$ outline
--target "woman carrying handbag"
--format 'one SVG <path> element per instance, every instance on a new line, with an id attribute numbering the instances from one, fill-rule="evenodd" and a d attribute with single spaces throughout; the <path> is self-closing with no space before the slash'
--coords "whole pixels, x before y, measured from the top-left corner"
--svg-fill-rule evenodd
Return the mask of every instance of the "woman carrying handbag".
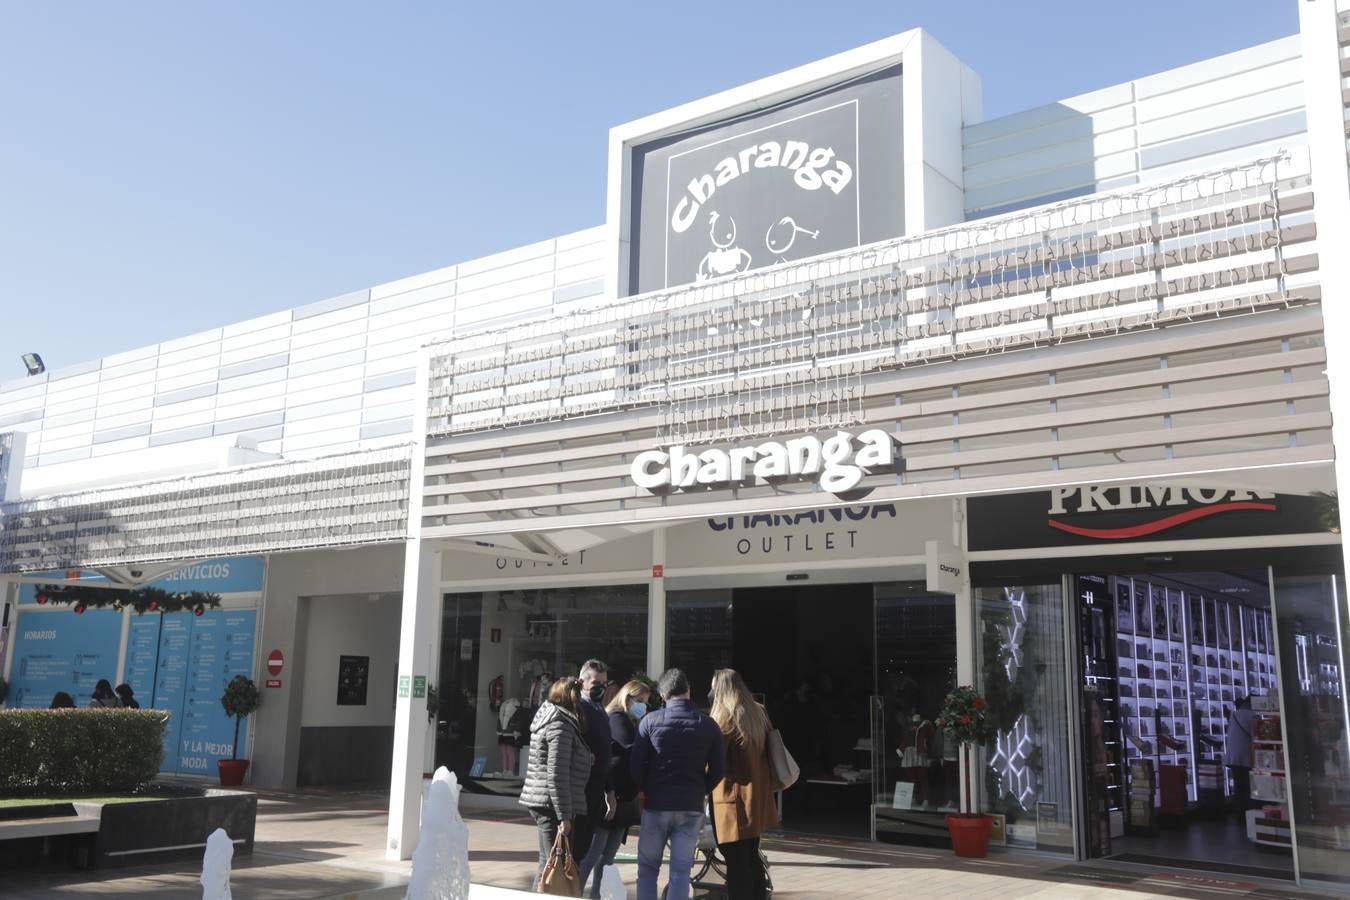
<path id="1" fill-rule="evenodd" d="M 575 816 L 586 813 L 585 790 L 592 762 L 592 755 L 585 741 L 580 686 L 575 678 L 565 677 L 554 682 L 531 725 L 527 776 L 519 802 L 528 808 L 538 827 L 540 859 L 532 889 L 554 895 L 580 897 L 580 883 L 570 851 L 569 837 Z"/>
<path id="2" fill-rule="evenodd" d="M 710 695 L 711 715 L 723 732 L 726 756 L 726 775 L 711 793 L 711 812 L 718 848 L 727 864 L 726 886 L 729 900 L 764 900 L 767 896 L 767 878 L 759 850 L 760 836 L 779 822 L 775 799 L 768 744 L 772 726 L 764 708 L 755 702 L 740 675 L 733 669 L 720 669 L 714 673 Z"/>

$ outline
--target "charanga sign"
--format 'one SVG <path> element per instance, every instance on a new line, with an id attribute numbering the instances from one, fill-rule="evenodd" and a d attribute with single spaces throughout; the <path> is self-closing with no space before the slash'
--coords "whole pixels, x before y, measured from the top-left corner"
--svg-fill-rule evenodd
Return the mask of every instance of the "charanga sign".
<path id="1" fill-rule="evenodd" d="M 824 439 L 812 434 L 781 441 L 770 440 L 754 445 L 729 448 L 673 446 L 668 450 L 654 449 L 639 453 L 632 463 L 630 474 L 635 485 L 656 494 L 684 491 L 688 492 L 794 481 L 817 482 L 824 491 L 840 496 L 853 492 L 866 476 L 897 471 L 899 459 L 894 435 L 880 429 L 871 429 L 857 435 L 841 430 Z"/>

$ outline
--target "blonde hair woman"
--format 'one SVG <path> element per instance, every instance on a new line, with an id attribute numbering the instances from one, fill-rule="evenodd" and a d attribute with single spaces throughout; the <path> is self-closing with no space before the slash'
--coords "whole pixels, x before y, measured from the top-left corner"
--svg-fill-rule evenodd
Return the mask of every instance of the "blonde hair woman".
<path id="1" fill-rule="evenodd" d="M 731 669 L 720 669 L 713 674 L 711 696 L 711 715 L 722 730 L 726 753 L 725 777 L 712 791 L 712 818 L 719 849 L 727 863 L 726 886 L 730 900 L 764 900 L 767 895 L 766 875 L 759 853 L 760 836 L 779 822 L 774 796 L 766 743 L 772 726 L 764 708 L 754 700 L 739 673 Z"/>
<path id="2" fill-rule="evenodd" d="M 598 821 L 590 847 L 578 867 L 584 897 L 599 898 L 600 884 L 604 868 L 613 863 L 620 845 L 625 842 L 630 828 L 640 822 L 636 788 L 629 769 L 629 754 L 636 735 L 638 723 L 647 711 L 651 690 L 644 681 L 630 680 L 617 689 L 617 693 L 606 707 L 608 718 L 612 755 L 610 775 L 616 798 L 615 814 L 611 819 Z M 587 893 L 587 881 L 593 882 Z"/>

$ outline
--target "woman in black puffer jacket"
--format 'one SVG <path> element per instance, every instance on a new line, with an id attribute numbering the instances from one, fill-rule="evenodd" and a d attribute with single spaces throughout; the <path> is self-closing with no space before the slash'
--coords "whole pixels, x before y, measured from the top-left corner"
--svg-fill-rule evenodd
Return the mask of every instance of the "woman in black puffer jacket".
<path id="1" fill-rule="evenodd" d="M 585 720 L 581 712 L 581 695 L 579 682 L 575 678 L 565 677 L 554 683 L 530 726 L 531 735 L 526 778 L 519 802 L 528 808 L 538 827 L 540 853 L 539 864 L 533 887 L 536 891 L 558 833 L 570 835 L 575 816 L 587 814 L 586 789 L 593 758 L 584 736 Z"/>

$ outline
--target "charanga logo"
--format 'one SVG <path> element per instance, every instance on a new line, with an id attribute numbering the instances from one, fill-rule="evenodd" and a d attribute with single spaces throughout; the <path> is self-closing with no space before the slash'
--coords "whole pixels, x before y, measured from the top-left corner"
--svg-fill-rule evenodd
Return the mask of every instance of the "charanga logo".
<path id="1" fill-rule="evenodd" d="M 713 167 L 713 171 L 691 179 L 672 213 L 671 228 L 675 233 L 684 233 L 694 224 L 703 206 L 709 202 L 718 190 L 753 169 L 785 168 L 792 171 L 793 182 L 802 190 L 816 191 L 824 187 L 836 195 L 840 194 L 853 179 L 853 168 L 836 154 L 832 147 L 812 147 L 804 141 L 789 140 L 784 142 L 770 141 L 751 145 L 721 160 Z"/>

